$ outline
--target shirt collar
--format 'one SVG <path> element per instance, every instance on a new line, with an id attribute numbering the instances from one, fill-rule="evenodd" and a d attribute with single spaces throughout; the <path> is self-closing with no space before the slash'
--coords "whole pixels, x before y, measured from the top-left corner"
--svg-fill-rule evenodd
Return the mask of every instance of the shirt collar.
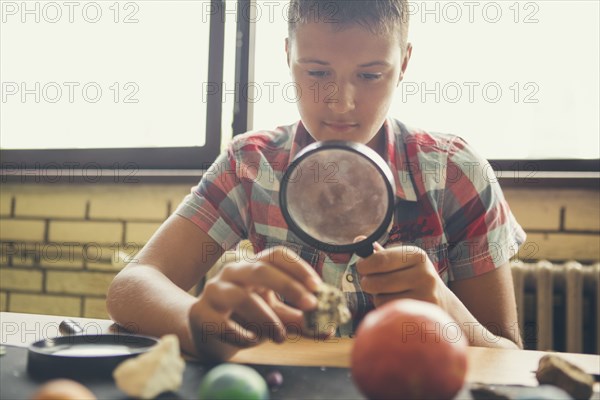
<path id="1" fill-rule="evenodd" d="M 301 150 L 310 144 L 315 142 L 315 140 L 309 133 L 301 121 L 298 121 L 296 129 L 293 130 L 293 137 L 290 150 L 289 152 L 288 165 L 290 165 L 292 161 Z"/>
<path id="2" fill-rule="evenodd" d="M 385 137 L 385 153 L 383 157 L 386 161 L 392 172 L 394 177 L 397 198 L 408 201 L 417 201 L 416 191 L 413 182 L 413 177 L 409 168 L 410 164 L 406 146 L 404 145 L 404 141 L 397 141 L 400 136 L 396 134 L 396 130 L 401 131 L 401 126 L 395 121 L 387 117 L 383 126 Z"/>
<path id="3" fill-rule="evenodd" d="M 391 170 L 394 177 L 397 198 L 407 201 L 417 201 L 416 193 L 409 167 L 409 159 L 404 145 L 396 140 L 396 129 L 401 130 L 401 126 L 389 118 L 384 121 L 383 129 L 385 137 L 385 153 L 383 157 Z M 299 121 L 295 130 L 289 153 L 288 166 L 297 154 L 304 148 L 310 144 L 316 141 L 309 133 L 301 121 Z"/>

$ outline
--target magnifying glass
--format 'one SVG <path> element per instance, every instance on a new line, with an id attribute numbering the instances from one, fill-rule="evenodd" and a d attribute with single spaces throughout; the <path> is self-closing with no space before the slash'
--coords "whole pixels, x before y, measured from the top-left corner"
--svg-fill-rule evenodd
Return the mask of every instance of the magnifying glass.
<path id="1" fill-rule="evenodd" d="M 126 359 L 139 355 L 148 351 L 159 342 L 157 338 L 120 332 L 105 334 L 83 334 L 83 329 L 75 322 L 71 320 L 65 320 L 60 324 L 59 329 L 64 336 L 43 339 L 33 343 L 28 347 L 27 370 L 30 375 L 38 379 L 63 378 L 83 379 L 93 377 L 109 378 L 116 367 Z"/>
<path id="2" fill-rule="evenodd" d="M 284 174 L 281 185 L 279 197 L 282 213 L 291 231 L 308 244 L 320 250 L 335 253 L 355 253 L 362 257 L 367 257 L 373 253 L 373 243 L 385 237 L 389 231 L 393 217 L 395 189 L 393 175 L 387 164 L 374 150 L 360 143 L 344 141 L 325 141 L 312 143 L 297 154 Z M 367 236 L 362 240 L 354 242 L 358 236 Z"/>

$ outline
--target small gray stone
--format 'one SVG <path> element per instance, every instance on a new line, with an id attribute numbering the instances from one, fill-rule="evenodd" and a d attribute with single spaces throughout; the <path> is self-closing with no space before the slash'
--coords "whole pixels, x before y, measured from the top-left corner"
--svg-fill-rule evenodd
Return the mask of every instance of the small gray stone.
<path id="1" fill-rule="evenodd" d="M 280 371 L 275 370 L 268 373 L 266 377 L 266 381 L 269 387 L 269 388 L 274 389 L 280 387 L 283 383 L 283 377 Z"/>

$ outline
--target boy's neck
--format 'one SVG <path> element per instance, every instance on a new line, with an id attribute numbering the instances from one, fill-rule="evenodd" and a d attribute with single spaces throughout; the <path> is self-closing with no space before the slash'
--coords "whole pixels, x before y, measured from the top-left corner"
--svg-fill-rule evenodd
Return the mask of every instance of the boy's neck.
<path id="1" fill-rule="evenodd" d="M 386 146 L 385 123 L 371 140 L 366 145 L 378 153 L 382 158 L 386 159 Z"/>

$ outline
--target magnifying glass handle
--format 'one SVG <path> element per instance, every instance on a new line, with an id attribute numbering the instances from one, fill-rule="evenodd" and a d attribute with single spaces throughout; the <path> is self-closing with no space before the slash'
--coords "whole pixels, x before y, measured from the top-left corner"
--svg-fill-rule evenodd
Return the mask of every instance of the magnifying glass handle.
<path id="1" fill-rule="evenodd" d="M 372 243 L 370 243 L 360 247 L 356 250 L 356 254 L 363 258 L 364 258 L 368 257 L 374 253 L 374 248 Z"/>
<path id="2" fill-rule="evenodd" d="M 59 330 L 62 335 L 74 335 L 81 334 L 83 331 L 82 327 L 76 322 L 70 319 L 66 319 L 61 322 L 59 326 Z"/>

